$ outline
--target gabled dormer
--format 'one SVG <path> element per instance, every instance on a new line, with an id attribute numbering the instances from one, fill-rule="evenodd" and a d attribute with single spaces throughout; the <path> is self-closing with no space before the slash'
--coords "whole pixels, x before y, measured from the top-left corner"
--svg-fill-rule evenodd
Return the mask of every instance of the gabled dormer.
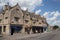
<path id="1" fill-rule="evenodd" d="M 21 10 L 21 8 L 18 3 L 12 7 L 11 6 L 11 10 L 14 9 Z"/>
<path id="2" fill-rule="evenodd" d="M 12 7 L 11 11 L 11 15 L 17 16 L 21 16 L 19 17 L 23 16 L 23 12 L 22 12 L 21 8 L 18 3 L 16 5 Z"/>
<path id="3" fill-rule="evenodd" d="M 29 20 L 30 20 L 30 12 L 28 12 L 28 7 L 24 12 L 23 10 L 24 19 Z"/>
<path id="4" fill-rule="evenodd" d="M 11 18 L 10 16 L 11 23 L 22 23 L 23 19 L 23 13 L 18 3 L 14 6 L 13 6 L 11 10 L 10 9 L 10 13 L 11 15 L 10 14 Z"/>

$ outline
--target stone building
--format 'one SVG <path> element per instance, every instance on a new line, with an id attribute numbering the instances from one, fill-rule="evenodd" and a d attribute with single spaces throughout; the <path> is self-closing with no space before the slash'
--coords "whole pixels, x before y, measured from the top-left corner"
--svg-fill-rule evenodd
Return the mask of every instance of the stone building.
<path id="1" fill-rule="evenodd" d="M 16 5 L 12 7 L 8 5 L 5 5 L 3 8 L 3 12 L 0 13 L 0 34 L 13 35 L 13 33 L 29 33 L 27 34 L 32 33 L 36 33 L 36 31 L 39 32 L 39 33 L 44 31 L 45 29 L 46 31 L 47 26 L 48 28 L 47 23 L 45 18 L 40 16 L 41 15 L 37 15 L 34 13 L 28 12 L 28 9 L 24 11 L 22 10 L 18 4 L 16 4 Z"/>

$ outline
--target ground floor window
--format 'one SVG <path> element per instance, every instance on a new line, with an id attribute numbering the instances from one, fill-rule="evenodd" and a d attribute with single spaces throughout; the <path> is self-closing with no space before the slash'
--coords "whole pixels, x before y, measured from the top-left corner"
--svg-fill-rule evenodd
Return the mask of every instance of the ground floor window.
<path id="1" fill-rule="evenodd" d="M 2 31 L 2 27 L 0 25 L 0 35 Z"/>
<path id="2" fill-rule="evenodd" d="M 6 26 L 3 27 L 3 32 L 7 31 L 6 30 Z"/>

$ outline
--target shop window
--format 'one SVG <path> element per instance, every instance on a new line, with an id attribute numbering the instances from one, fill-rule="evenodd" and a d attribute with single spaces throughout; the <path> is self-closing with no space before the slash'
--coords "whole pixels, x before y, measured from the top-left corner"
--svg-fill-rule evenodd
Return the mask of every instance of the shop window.
<path id="1" fill-rule="evenodd" d="M 7 31 L 6 30 L 6 26 L 3 27 L 3 32 Z"/>

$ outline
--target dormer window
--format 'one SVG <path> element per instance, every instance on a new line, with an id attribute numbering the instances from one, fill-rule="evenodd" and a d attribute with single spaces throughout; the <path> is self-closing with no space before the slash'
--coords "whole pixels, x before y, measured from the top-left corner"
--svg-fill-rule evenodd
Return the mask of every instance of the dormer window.
<path id="1" fill-rule="evenodd" d="M 27 23 L 30 21 L 26 20 L 24 21 Z"/>
<path id="2" fill-rule="evenodd" d="M 27 16 L 29 15 L 27 14 L 26 14 Z"/>
<path id="3" fill-rule="evenodd" d="M 18 10 L 20 9 L 15 9 Z"/>

